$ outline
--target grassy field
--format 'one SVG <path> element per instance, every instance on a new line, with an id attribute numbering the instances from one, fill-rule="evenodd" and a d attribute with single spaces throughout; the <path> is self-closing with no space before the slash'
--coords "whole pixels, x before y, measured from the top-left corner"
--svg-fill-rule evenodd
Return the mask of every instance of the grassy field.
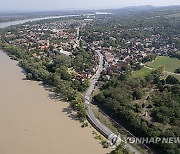
<path id="1" fill-rule="evenodd" d="M 177 18 L 180 17 L 180 13 L 176 13 L 172 14 L 165 16 L 171 18 L 173 17 Z"/>
<path id="2" fill-rule="evenodd" d="M 143 68 L 137 71 L 132 72 L 132 77 L 137 78 L 141 78 L 142 79 L 149 74 L 150 74 L 152 70 L 147 68 Z"/>
<path id="3" fill-rule="evenodd" d="M 171 58 L 167 56 L 160 56 L 158 57 L 152 62 L 147 63 L 147 66 L 154 68 L 158 68 L 159 67 L 164 66 L 166 71 L 170 72 L 174 72 L 175 69 L 180 68 L 180 60 L 175 58 Z"/>

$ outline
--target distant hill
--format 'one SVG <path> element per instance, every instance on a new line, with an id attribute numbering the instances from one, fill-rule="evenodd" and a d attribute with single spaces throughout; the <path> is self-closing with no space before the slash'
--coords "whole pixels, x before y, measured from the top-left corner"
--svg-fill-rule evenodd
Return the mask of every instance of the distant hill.
<path id="1" fill-rule="evenodd" d="M 76 14 L 85 14 L 99 12 L 104 12 L 116 14 L 127 14 L 137 12 L 145 12 L 162 11 L 171 10 L 173 11 L 178 10 L 180 9 L 180 5 L 170 6 L 157 7 L 149 5 L 144 5 L 146 6 L 133 6 L 116 9 L 104 9 L 86 10 L 66 10 L 61 10 L 43 11 L 16 11 L 6 12 L 0 11 L 0 17 L 3 16 L 48 16 L 59 15 Z"/>
<path id="2" fill-rule="evenodd" d="M 157 7 L 149 5 L 144 5 L 146 6 L 132 6 L 123 8 L 115 9 L 105 9 L 100 11 L 104 11 L 109 13 L 120 14 L 124 14 L 136 12 L 143 12 L 150 11 L 148 12 L 157 11 L 174 10 L 178 10 L 180 9 L 180 5 L 170 6 L 161 6 Z"/>

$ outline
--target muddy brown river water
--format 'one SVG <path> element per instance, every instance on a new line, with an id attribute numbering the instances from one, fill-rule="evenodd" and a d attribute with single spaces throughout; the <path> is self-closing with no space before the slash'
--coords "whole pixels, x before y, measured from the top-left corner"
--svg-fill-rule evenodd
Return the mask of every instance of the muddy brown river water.
<path id="1" fill-rule="evenodd" d="M 111 149 L 103 149 L 97 140 L 94 139 L 92 134 L 93 128 L 81 128 L 81 124 L 72 116 L 68 113 L 69 109 L 68 108 L 69 104 L 52 98 L 53 94 L 44 88 L 39 82 L 31 81 L 24 80 L 25 76 L 22 72 L 21 68 L 17 66 L 17 62 L 9 59 L 7 55 L 0 50 L 0 154 L 104 154 L 108 153 Z"/>

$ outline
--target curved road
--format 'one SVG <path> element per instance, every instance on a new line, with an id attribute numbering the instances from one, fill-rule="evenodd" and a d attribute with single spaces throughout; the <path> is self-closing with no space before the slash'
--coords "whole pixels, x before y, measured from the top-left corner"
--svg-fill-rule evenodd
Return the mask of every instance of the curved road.
<path id="1" fill-rule="evenodd" d="M 94 125 L 102 131 L 105 135 L 109 136 L 109 135 L 113 133 L 106 127 L 101 123 L 99 121 L 94 115 L 91 108 L 90 97 L 95 87 L 95 85 L 97 82 L 103 69 L 103 57 L 101 53 L 99 52 L 101 51 L 96 51 L 99 56 L 99 62 L 98 69 L 95 74 L 92 78 L 92 80 L 84 98 L 85 98 L 85 103 L 88 109 L 87 113 L 88 117 Z"/>
<path id="2" fill-rule="evenodd" d="M 90 86 L 87 91 L 84 97 L 85 99 L 85 103 L 88 109 L 87 112 L 88 119 L 89 119 L 91 124 L 97 129 L 98 129 L 100 133 L 106 136 L 107 136 L 108 140 L 113 144 L 117 146 L 122 140 L 121 139 L 118 135 L 114 134 L 111 130 L 101 123 L 95 116 L 91 108 L 91 104 L 90 97 L 100 76 L 101 71 L 102 73 L 103 67 L 103 56 L 99 50 L 96 50 L 97 53 L 99 57 L 99 62 L 98 69 L 95 74 L 92 78 L 90 85 Z M 127 143 L 125 143 L 125 147 L 129 148 L 131 152 L 135 153 L 136 154 L 140 154 L 140 152 L 133 146 Z"/>

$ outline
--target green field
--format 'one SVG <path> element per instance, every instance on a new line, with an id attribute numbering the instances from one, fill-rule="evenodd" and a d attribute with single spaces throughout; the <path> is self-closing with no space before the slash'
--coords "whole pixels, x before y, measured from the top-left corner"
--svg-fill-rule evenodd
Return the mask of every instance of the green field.
<path id="1" fill-rule="evenodd" d="M 146 76 L 151 73 L 152 70 L 144 67 L 144 68 L 141 69 L 137 71 L 132 72 L 132 77 L 137 78 L 141 78 L 142 79 Z"/>
<path id="2" fill-rule="evenodd" d="M 163 66 L 165 67 L 165 71 L 172 72 L 176 71 L 175 70 L 175 69 L 180 68 L 180 60 L 176 58 L 171 58 L 167 56 L 160 56 L 158 57 L 152 62 L 147 63 L 146 65 L 153 68 L 157 68 Z"/>
<path id="3" fill-rule="evenodd" d="M 175 14 L 170 14 L 165 17 L 171 18 L 174 17 L 176 18 L 180 17 L 180 13 L 173 13 Z"/>

